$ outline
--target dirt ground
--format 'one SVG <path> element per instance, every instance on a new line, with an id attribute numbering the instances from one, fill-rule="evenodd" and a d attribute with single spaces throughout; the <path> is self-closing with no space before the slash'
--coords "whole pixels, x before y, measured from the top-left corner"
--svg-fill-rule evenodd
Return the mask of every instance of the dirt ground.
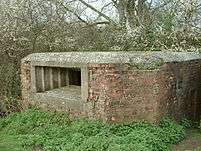
<path id="1" fill-rule="evenodd" d="M 172 150 L 175 151 L 201 151 L 201 133 L 199 133 L 197 129 L 189 129 L 191 130 L 187 130 L 187 134 L 186 139 L 183 140 L 183 141 L 176 145 L 173 145 L 173 146 Z"/>

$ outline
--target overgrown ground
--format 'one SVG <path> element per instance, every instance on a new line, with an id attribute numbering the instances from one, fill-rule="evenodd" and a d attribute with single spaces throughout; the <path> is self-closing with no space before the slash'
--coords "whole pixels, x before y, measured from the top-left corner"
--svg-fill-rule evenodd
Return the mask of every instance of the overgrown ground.
<path id="1" fill-rule="evenodd" d="M 201 131 L 198 129 L 188 129 L 186 132 L 187 134 L 185 139 L 178 144 L 177 145 L 173 145 L 173 150 L 176 151 L 201 151 Z"/>
<path id="2" fill-rule="evenodd" d="M 90 122 L 86 120 L 72 121 L 69 120 L 66 115 L 59 113 L 55 113 L 43 112 L 36 109 L 30 109 L 26 111 L 21 113 L 15 113 L 11 114 L 5 118 L 0 119 L 0 151 L 28 151 L 34 150 L 38 151 L 42 149 L 48 151 L 167 151 L 172 149 L 172 144 L 176 144 L 183 140 L 186 137 L 185 130 L 186 123 L 179 125 L 175 123 L 168 119 L 163 119 L 158 126 L 146 122 L 117 124 L 105 124 L 101 122 Z"/>

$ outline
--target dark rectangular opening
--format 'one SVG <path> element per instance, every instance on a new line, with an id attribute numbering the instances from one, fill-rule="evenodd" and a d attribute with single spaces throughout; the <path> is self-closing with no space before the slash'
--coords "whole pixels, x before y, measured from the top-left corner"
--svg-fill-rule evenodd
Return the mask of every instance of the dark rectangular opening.
<path id="1" fill-rule="evenodd" d="M 76 68 L 74 69 L 69 69 L 68 71 L 69 81 L 69 85 L 72 85 L 81 86 L 81 73 L 80 69 Z"/>
<path id="2" fill-rule="evenodd" d="M 55 89 L 59 89 L 63 87 L 65 87 L 69 89 L 71 88 L 75 88 L 77 87 L 78 89 L 81 88 L 81 69 L 79 68 L 72 68 L 54 67 L 48 67 L 36 66 L 35 69 L 35 74 L 36 82 L 35 80 L 36 86 L 36 91 L 39 92 L 43 92 Z"/>

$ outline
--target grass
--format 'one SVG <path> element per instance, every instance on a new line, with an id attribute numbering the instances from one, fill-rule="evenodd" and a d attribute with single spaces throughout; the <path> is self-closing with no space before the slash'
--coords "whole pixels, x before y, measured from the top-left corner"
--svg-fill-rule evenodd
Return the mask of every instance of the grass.
<path id="1" fill-rule="evenodd" d="M 21 145 L 21 143 L 16 136 L 8 135 L 1 133 L 0 134 L 0 150 L 3 151 L 31 151 L 31 148 L 26 148 Z"/>
<path id="2" fill-rule="evenodd" d="M 184 139 L 185 135 L 184 127 L 168 119 L 163 119 L 158 126 L 147 122 L 130 123 L 114 124 L 105 124 L 101 122 L 97 121 L 91 122 L 93 121 L 82 120 L 70 121 L 66 115 L 59 113 L 42 112 L 36 109 L 30 109 L 21 113 L 15 113 L 11 114 L 5 118 L 0 119 L 0 150 L 5 151 L 18 151 L 30 150 L 33 148 L 41 148 L 46 151 L 166 151 L 170 150 L 171 144 L 175 144 Z"/>
<path id="3" fill-rule="evenodd" d="M 190 151 L 201 151 L 201 129 L 195 128 L 196 127 L 192 128 L 191 127 L 187 129 L 186 132 L 187 133 L 186 136 L 185 140 L 184 140 L 178 144 L 177 145 L 173 145 L 173 150 L 178 151 L 185 151 L 183 150 Z"/>

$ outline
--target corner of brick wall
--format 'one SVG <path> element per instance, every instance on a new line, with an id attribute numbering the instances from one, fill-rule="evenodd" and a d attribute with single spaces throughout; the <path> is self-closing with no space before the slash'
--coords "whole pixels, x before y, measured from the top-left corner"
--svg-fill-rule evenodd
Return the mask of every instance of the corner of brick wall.
<path id="1" fill-rule="evenodd" d="M 21 66 L 21 76 L 20 74 L 21 79 L 21 83 L 22 97 L 22 102 L 23 108 L 27 109 L 25 108 L 27 108 L 29 104 L 28 100 L 29 100 L 30 93 L 31 83 L 31 67 L 30 62 L 25 62 L 27 63 L 22 63 Z"/>
<path id="2" fill-rule="evenodd" d="M 89 65 L 89 100 L 93 105 L 93 110 L 94 116 L 108 122 L 136 121 L 137 120 L 147 120 L 153 122 L 158 122 L 163 117 L 168 116 L 178 121 L 184 118 L 188 118 L 195 121 L 201 118 L 201 81 L 201 61 L 193 60 L 194 61 L 175 62 L 165 63 L 160 69 L 154 70 L 130 70 L 128 64 L 93 64 Z"/>
<path id="3" fill-rule="evenodd" d="M 190 119 L 194 121 L 198 121 L 200 119 L 201 113 L 200 109 L 201 107 L 201 61 L 197 60 L 191 60 L 193 61 L 177 62 L 171 62 L 164 65 L 157 76 L 157 79 L 160 90 L 157 101 L 158 101 L 158 113 L 161 117 L 168 116 L 175 119 L 175 120 L 179 121 L 185 118 L 186 118 Z"/>

